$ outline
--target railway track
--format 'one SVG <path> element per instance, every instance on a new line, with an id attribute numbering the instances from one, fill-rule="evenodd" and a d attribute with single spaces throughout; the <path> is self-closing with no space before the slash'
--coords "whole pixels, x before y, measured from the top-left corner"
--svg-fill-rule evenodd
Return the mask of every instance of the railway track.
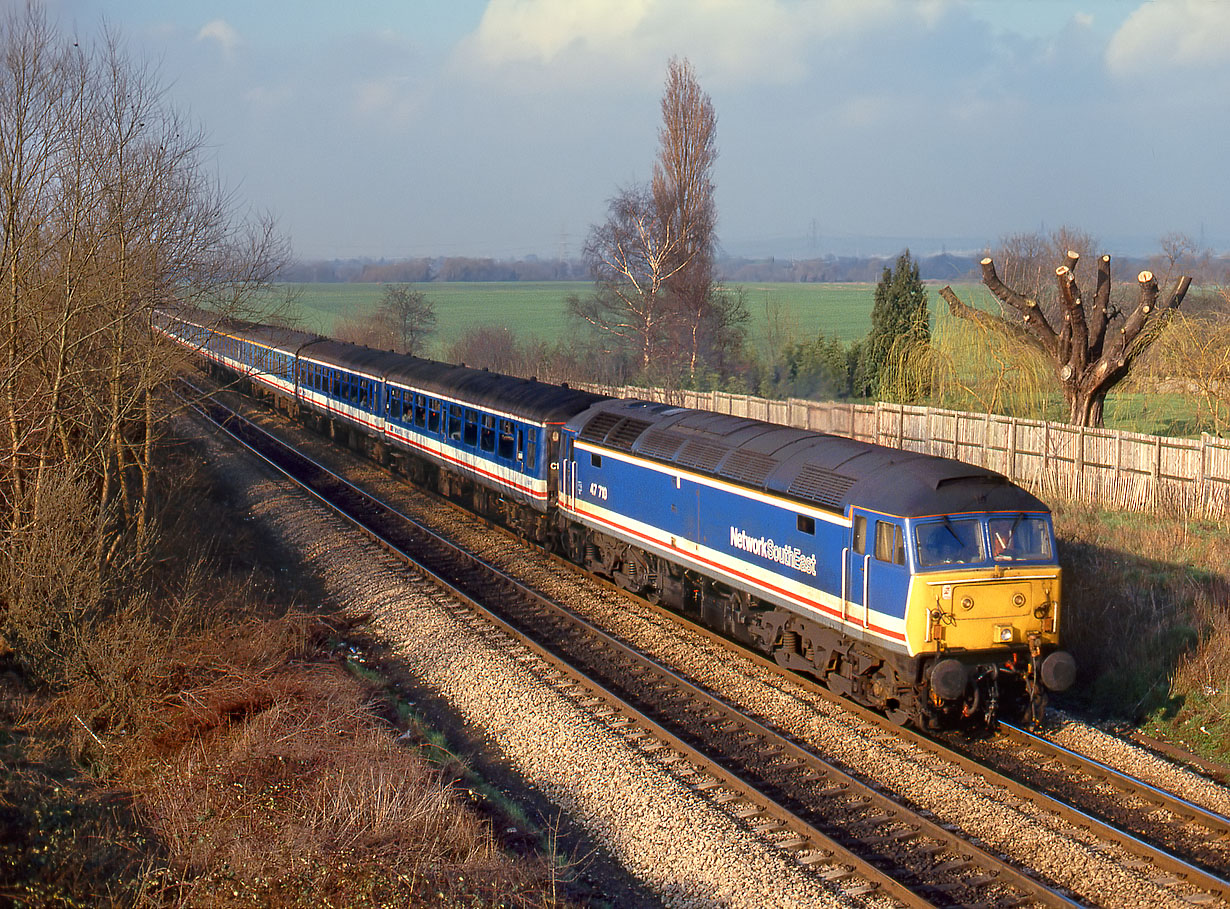
<path id="1" fill-rule="evenodd" d="M 1230 818 L 1008 722 L 1000 722 L 994 735 L 962 733 L 926 734 L 896 724 L 882 716 L 756 654 L 744 654 L 747 658 L 859 716 L 866 722 L 958 766 L 1009 794 L 1054 814 L 1126 852 L 1125 866 L 1162 885 L 1183 889 L 1182 899 L 1196 906 L 1230 902 Z M 693 631 L 716 641 L 725 641 L 706 628 L 676 617 L 677 621 L 688 622 Z"/>
<path id="2" fill-rule="evenodd" d="M 924 823 L 902 820 L 901 807 L 874 785 L 813 763 L 819 756 L 707 694 L 681 696 L 677 683 L 656 682 L 653 667 L 620 662 L 619 643 L 601 631 L 559 633 L 559 644 L 535 644 L 536 648 L 595 654 L 585 670 L 588 698 L 598 697 L 609 720 L 648 742 L 649 749 L 669 748 L 700 790 L 727 804 L 730 812 L 825 876 L 854 878 L 849 893 L 890 892 L 903 903 L 984 904 L 1072 904 L 1072 900 L 924 817 Z M 1230 887 L 1218 873 L 1229 845 L 1225 818 L 1095 763 L 1083 771 L 1079 754 L 1056 752 L 1043 740 L 1005 726 L 1002 736 L 989 740 L 944 741 L 916 735 L 844 701 L 843 705 L 896 736 L 906 737 L 1012 794 L 1062 817 L 1131 855 L 1124 865 L 1195 905 L 1228 901 Z M 600 694 L 602 678 L 635 679 L 621 697 L 617 684 Z M 896 884 L 875 880 L 873 873 L 860 874 L 858 862 L 877 872 L 889 871 Z M 802 678 L 798 683 L 828 697 L 827 691 Z M 492 588 L 483 595 L 503 601 L 508 594 Z M 952 877 L 928 877 L 929 869 L 942 869 Z M 505 617 L 519 627 L 528 618 Z M 1016 757 L 1015 769 L 1003 756 Z M 571 620 L 556 618 L 563 628 Z M 835 860 L 846 849 L 845 862 Z"/>
<path id="3" fill-rule="evenodd" d="M 465 606 L 553 664 L 561 686 L 577 688 L 599 713 L 651 752 L 666 749 L 692 787 L 721 804 L 747 827 L 829 882 L 842 881 L 842 891 L 853 898 L 882 893 L 903 905 L 1070 906 L 1078 903 L 951 830 L 846 773 L 820 755 L 763 724 L 662 665 L 361 490 L 214 401 L 206 406 L 212 420 L 335 511 L 386 547 L 413 562 Z"/>

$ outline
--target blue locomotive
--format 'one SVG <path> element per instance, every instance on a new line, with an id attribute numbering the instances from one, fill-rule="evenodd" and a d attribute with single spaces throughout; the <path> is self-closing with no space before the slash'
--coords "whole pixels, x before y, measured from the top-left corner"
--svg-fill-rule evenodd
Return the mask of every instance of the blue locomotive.
<path id="1" fill-rule="evenodd" d="M 992 723 L 1003 708 L 1039 717 L 1048 691 L 1064 691 L 1074 680 L 1075 663 L 1060 647 L 1061 580 L 1049 510 L 1037 498 L 994 472 L 955 461 L 757 421 L 634 400 L 619 400 L 561 386 L 355 346 L 300 332 L 215 318 L 199 311 L 162 310 L 154 328 L 318 427 L 398 467 L 414 481 L 444 494 L 632 592 L 689 615 L 902 722 L 941 727 L 968 717 Z"/>

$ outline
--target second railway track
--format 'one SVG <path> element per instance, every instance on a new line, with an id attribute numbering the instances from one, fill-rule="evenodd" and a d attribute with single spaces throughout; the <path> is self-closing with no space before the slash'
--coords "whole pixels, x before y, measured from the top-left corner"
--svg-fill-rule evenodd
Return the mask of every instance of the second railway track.
<path id="1" fill-rule="evenodd" d="M 820 758 L 812 750 L 696 688 L 685 696 L 686 680 L 662 681 L 674 674 L 641 657 L 615 656 L 622 644 L 608 635 L 600 647 L 593 633 L 574 630 L 542 633 L 548 647 L 564 654 L 597 679 L 625 680 L 623 695 L 655 723 L 669 730 L 682 744 L 681 754 L 690 762 L 709 752 L 727 768 L 728 779 L 720 773 L 701 776 L 698 786 L 719 790 L 734 814 L 743 816 L 749 828 L 780 841 L 782 847 L 818 864 L 824 873 L 839 876 L 859 872 L 850 858 L 843 867 L 824 855 L 823 835 L 827 833 L 869 865 L 891 871 L 903 887 L 935 903 L 1003 905 L 1025 903 L 1063 904 L 1066 897 L 945 826 L 918 813 Z M 1182 898 L 1195 902 L 1221 900 L 1223 892 L 1190 877 L 1184 869 L 1171 887 Z M 535 620 L 520 607 L 521 615 L 508 618 L 527 627 L 558 624 L 565 619 Z M 853 886 L 855 892 L 876 887 L 891 893 L 893 885 L 867 883 Z M 500 601 L 516 600 L 503 589 L 487 593 Z M 446 575 L 456 570 L 445 563 L 441 572 Z M 325 479 L 325 486 L 337 486 L 337 479 Z M 747 788 L 739 793 L 736 778 Z"/>

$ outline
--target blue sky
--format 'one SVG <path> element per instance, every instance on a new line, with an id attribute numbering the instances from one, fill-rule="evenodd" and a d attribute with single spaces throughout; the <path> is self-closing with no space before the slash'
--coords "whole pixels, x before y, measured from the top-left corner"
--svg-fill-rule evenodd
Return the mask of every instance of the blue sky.
<path id="1" fill-rule="evenodd" d="M 721 241 L 728 252 L 753 254 L 894 253 L 907 243 L 917 252 L 982 249 L 1006 234 L 1069 225 L 1092 233 L 1110 254 L 1149 253 L 1165 232 L 1184 231 L 1220 253 L 1230 248 L 1230 187 L 1225 160 L 1230 143 L 1230 0 L 395 0 L 42 0 L 62 29 L 89 40 L 105 21 L 121 31 L 133 55 L 157 61 L 172 103 L 204 124 L 212 166 L 240 205 L 273 213 L 301 257 L 464 255 L 508 257 L 574 255 L 616 189 L 651 175 L 666 64 L 673 55 L 690 59 L 718 114 L 717 201 Z"/>

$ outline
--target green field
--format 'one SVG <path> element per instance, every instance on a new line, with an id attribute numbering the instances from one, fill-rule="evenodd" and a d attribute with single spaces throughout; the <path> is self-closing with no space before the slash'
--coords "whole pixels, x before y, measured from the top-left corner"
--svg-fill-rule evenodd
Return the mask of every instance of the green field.
<path id="1" fill-rule="evenodd" d="M 432 347 L 439 353 L 469 329 L 486 326 L 506 327 L 520 339 L 560 340 L 573 330 L 565 302 L 570 294 L 583 295 L 592 291 L 590 282 L 512 282 L 415 284 L 435 306 L 439 327 Z M 847 342 L 859 339 L 869 331 L 874 292 L 873 284 L 820 284 L 782 283 L 731 285 L 743 291 L 751 319 L 749 334 L 753 343 L 762 343 L 768 334 L 783 340 L 811 340 L 821 331 Z M 338 316 L 360 313 L 377 305 L 384 285 L 375 283 L 287 285 L 295 296 L 295 309 L 304 328 L 328 334 Z"/>
<path id="2" fill-rule="evenodd" d="M 571 294 L 583 295 L 592 291 L 590 282 L 452 282 L 415 285 L 434 303 L 438 330 L 425 354 L 446 359 L 449 346 L 470 329 L 487 326 L 507 327 L 519 340 L 539 339 L 554 342 L 566 338 L 578 328 L 567 313 L 566 298 Z M 749 342 L 767 363 L 779 359 L 783 343 L 813 339 L 820 331 L 848 343 L 865 337 L 870 328 L 875 286 L 871 284 L 754 283 L 730 286 L 743 291 L 750 317 Z M 1107 427 L 1159 434 L 1190 435 L 1199 433 L 1194 403 L 1188 396 L 1143 394 L 1120 390 L 1108 396 L 1105 418 Z M 337 317 L 371 310 L 378 302 L 385 286 L 374 282 L 284 285 L 293 297 L 292 313 L 303 328 L 329 334 Z M 958 284 L 953 287 L 964 300 L 975 305 L 994 307 L 989 294 L 979 284 Z M 933 324 L 952 319 L 936 285 L 927 286 Z M 1065 415 L 1062 399 L 1055 393 L 1044 417 L 1061 421 Z"/>

